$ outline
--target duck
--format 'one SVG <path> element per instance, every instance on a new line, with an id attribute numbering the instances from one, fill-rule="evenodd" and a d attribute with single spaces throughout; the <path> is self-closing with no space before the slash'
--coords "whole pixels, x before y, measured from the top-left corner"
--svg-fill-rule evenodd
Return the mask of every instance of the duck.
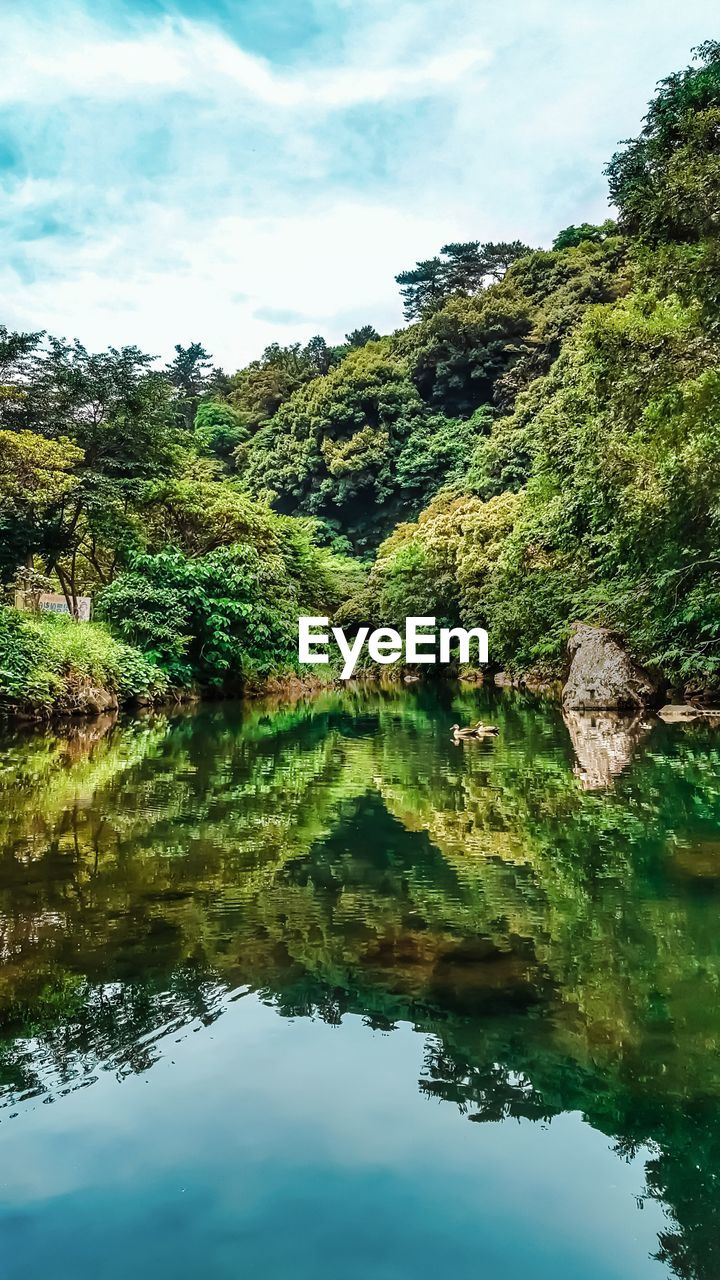
<path id="1" fill-rule="evenodd" d="M 470 739 L 497 735 L 499 731 L 497 726 L 484 724 L 482 721 L 478 721 L 476 725 L 463 728 L 456 724 L 451 727 L 453 735 L 456 740 L 465 739 Z"/>
<path id="2" fill-rule="evenodd" d="M 462 739 L 469 739 L 477 736 L 474 727 L 469 727 L 461 728 L 458 724 L 454 724 L 451 728 L 453 737 L 456 742 L 460 741 Z"/>
<path id="3" fill-rule="evenodd" d="M 498 726 L 490 724 L 486 724 L 479 720 L 475 726 L 474 731 L 477 736 L 496 736 L 499 734 L 499 730 Z"/>

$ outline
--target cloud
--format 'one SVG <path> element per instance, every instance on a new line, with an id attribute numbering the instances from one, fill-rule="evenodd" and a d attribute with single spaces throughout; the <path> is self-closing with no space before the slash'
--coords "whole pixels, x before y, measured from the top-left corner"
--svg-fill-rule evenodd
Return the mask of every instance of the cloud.
<path id="1" fill-rule="evenodd" d="M 541 0 L 456 0 L 364 0 L 362 5 L 339 0 L 243 0 L 243 6 L 203 3 L 201 22 L 184 10 L 191 0 L 173 0 L 172 16 L 155 0 L 149 17 L 145 0 L 29 0 L 2 18 L 0 53 L 0 322 L 79 337 L 90 347 L 133 341 L 165 358 L 177 341 L 201 340 L 230 369 L 257 355 L 269 341 L 305 340 L 319 331 L 335 342 L 352 326 L 367 322 L 384 331 L 401 323 L 395 273 L 452 240 L 503 238 L 546 244 L 568 222 L 603 219 L 607 209 L 602 167 L 619 139 L 635 132 L 656 78 L 684 64 L 690 49 L 714 27 L 714 0 L 699 0 L 681 10 L 666 0 L 558 0 L 551 6 Z"/>
<path id="2" fill-rule="evenodd" d="M 245 51 L 222 32 L 203 23 L 166 18 L 152 29 L 129 38 L 108 35 L 92 21 L 56 33 L 56 38 L 28 44 L 26 26 L 21 20 L 11 25 L 4 42 L 4 71 L 0 84 L 0 106 L 64 102 L 70 99 L 120 103 L 141 93 L 159 96 L 181 93 L 196 99 L 230 101 L 246 99 L 273 109 L 343 109 L 399 97 L 440 92 L 489 60 L 486 49 L 472 43 L 446 52 L 430 53 L 414 64 L 386 62 L 376 56 L 372 65 L 368 63 L 294 72 L 276 69 L 265 59 Z"/>
<path id="3" fill-rule="evenodd" d="M 418 214 L 408 215 L 383 205 L 348 202 L 329 205 L 321 212 L 292 214 L 260 220 L 230 214 L 209 225 L 198 244 L 194 219 L 158 206 L 139 209 L 137 223 L 65 248 L 61 271 L 57 263 L 58 245 L 52 237 L 36 248 L 34 279 L 19 286 L 15 266 L 0 268 L 0 296 L 11 300 L 5 321 L 23 330 L 42 326 L 65 337 L 79 334 L 94 347 L 131 342 L 166 357 L 175 342 L 203 341 L 229 370 L 254 357 L 271 341 L 306 341 L 319 332 L 338 340 L 356 323 L 370 321 L 387 331 L 401 322 L 394 292 L 388 297 L 387 282 L 408 254 L 408 247 L 441 237 L 443 228 Z M 133 261 L 130 273 L 121 269 L 125 261 Z M 173 269 L 166 269 L 168 250 Z M 87 316 L 93 317 L 89 334 Z"/>

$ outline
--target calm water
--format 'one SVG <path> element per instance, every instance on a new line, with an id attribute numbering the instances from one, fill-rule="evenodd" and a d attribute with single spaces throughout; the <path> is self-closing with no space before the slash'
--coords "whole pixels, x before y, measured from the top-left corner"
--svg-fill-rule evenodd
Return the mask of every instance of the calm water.
<path id="1" fill-rule="evenodd" d="M 333 692 L 302 703 L 235 705 L 0 739 L 0 1252 L 1 1280 L 122 1280 L 219 1278 L 538 1280 L 718 1280 L 720 1266 L 720 735 L 709 728 L 562 718 L 556 707 L 520 694 L 413 687 Z M 483 715 L 500 725 L 499 738 L 455 747 L 448 726 Z"/>

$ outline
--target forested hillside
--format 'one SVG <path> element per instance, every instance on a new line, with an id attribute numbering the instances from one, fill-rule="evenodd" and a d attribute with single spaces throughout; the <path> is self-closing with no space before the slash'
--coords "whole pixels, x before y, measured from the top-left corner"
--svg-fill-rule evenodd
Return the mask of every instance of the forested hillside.
<path id="1" fill-rule="evenodd" d="M 200 343 L 182 349 L 164 370 L 134 347 L 92 355 L 80 346 L 34 334 L 0 334 L 0 568 L 5 585 L 58 585 L 72 606 L 79 593 L 93 594 L 99 635 L 134 645 L 163 681 L 220 686 L 292 667 L 298 612 L 333 612 L 341 625 L 400 623 L 407 614 L 435 614 L 441 624 L 487 625 L 493 662 L 519 670 L 559 671 L 569 623 L 578 618 L 619 628 L 637 657 L 657 667 L 677 688 L 713 688 L 720 678 L 720 42 L 698 48 L 689 68 L 660 82 L 638 137 L 621 145 L 606 167 L 615 220 L 563 229 L 549 251 L 514 242 L 446 244 L 435 257 L 398 272 L 408 325 L 383 338 L 368 324 L 334 347 L 318 336 L 305 346 L 274 347 L 231 377 L 216 369 Z M 0 627 L 0 689 L 6 697 L 52 700 L 66 669 L 56 651 L 62 629 L 5 611 Z"/>

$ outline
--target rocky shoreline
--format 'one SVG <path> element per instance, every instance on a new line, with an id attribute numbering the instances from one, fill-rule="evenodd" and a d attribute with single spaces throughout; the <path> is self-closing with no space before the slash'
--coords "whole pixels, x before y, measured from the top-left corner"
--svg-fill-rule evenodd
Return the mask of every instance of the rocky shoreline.
<path id="1" fill-rule="evenodd" d="M 720 705 L 710 705 L 713 695 L 701 690 L 682 690 L 683 702 L 667 701 L 668 685 L 664 679 L 642 667 L 630 656 L 620 636 L 607 628 L 576 622 L 571 627 L 567 648 L 568 670 L 565 682 L 537 677 L 530 673 L 516 677 L 503 672 L 495 673 L 494 682 L 499 687 L 525 688 L 532 692 L 544 692 L 560 698 L 565 712 L 609 712 L 629 715 L 651 711 L 667 722 L 689 722 L 697 718 L 720 719 Z"/>
<path id="2" fill-rule="evenodd" d="M 521 689 L 561 701 L 566 722 L 572 716 L 601 713 L 629 720 L 657 716 L 667 723 L 689 723 L 702 718 L 720 725 L 720 706 L 706 705 L 707 695 L 695 691 L 682 702 L 665 701 L 666 682 L 631 659 L 620 636 L 606 628 L 578 622 L 571 625 L 567 649 L 568 667 L 565 681 L 531 672 L 517 675 L 500 670 L 491 676 L 496 687 Z M 0 716 L 6 720 L 40 725 L 68 719 L 85 719 L 150 708 L 158 709 L 237 696 L 252 699 L 270 696 L 297 697 L 345 683 L 334 673 L 300 675 L 294 672 L 256 681 L 231 690 L 219 691 L 198 688 L 175 688 L 161 695 L 141 695 L 122 701 L 114 690 L 83 682 L 72 688 L 72 698 L 51 706 L 34 707 L 6 704 L 0 707 Z M 391 673 L 386 668 L 380 673 L 363 671 L 358 678 L 414 682 L 423 678 L 413 670 L 401 666 Z M 465 683 L 484 684 L 488 676 L 479 669 L 461 669 L 456 678 Z"/>

